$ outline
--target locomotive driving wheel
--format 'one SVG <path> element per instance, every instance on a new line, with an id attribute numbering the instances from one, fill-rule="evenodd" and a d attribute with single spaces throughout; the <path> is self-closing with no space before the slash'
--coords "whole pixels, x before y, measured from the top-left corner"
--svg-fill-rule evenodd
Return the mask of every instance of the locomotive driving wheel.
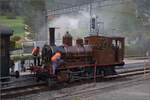
<path id="1" fill-rule="evenodd" d="M 59 82 L 65 82 L 69 81 L 69 74 L 66 72 L 62 72 L 56 75 L 56 81 Z"/>

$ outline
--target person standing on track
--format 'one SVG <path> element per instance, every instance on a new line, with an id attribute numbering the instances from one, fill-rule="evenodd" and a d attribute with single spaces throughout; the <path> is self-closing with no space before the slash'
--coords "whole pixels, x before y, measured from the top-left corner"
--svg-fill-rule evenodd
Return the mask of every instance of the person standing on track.
<path id="1" fill-rule="evenodd" d="M 9 62 L 12 74 L 13 72 L 14 74 L 15 68 L 15 66 L 14 59 L 15 58 L 11 57 Z"/>
<path id="2" fill-rule="evenodd" d="M 58 67 L 60 64 L 61 53 L 59 52 L 58 52 L 51 58 L 53 65 L 52 64 L 53 73 L 52 71 L 53 77 L 55 75 L 55 71 L 56 67 Z"/>
<path id="3" fill-rule="evenodd" d="M 36 61 L 38 61 L 38 66 L 40 66 L 40 48 L 38 47 L 36 48 L 34 48 L 32 52 L 32 53 L 34 60 L 34 66 L 36 66 L 36 64 L 37 66 Z"/>
<path id="4" fill-rule="evenodd" d="M 24 71 L 25 73 L 25 67 L 24 66 L 25 62 L 24 55 L 22 55 L 21 58 L 21 71 Z"/>

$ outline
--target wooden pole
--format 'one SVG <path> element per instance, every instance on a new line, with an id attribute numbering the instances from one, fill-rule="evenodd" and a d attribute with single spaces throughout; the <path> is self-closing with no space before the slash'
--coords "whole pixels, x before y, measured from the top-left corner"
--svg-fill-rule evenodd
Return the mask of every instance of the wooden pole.
<path id="1" fill-rule="evenodd" d="M 96 86 L 96 65 L 95 63 L 94 72 L 94 82 Z"/>
<path id="2" fill-rule="evenodd" d="M 146 80 L 146 61 L 144 59 L 144 80 Z"/>

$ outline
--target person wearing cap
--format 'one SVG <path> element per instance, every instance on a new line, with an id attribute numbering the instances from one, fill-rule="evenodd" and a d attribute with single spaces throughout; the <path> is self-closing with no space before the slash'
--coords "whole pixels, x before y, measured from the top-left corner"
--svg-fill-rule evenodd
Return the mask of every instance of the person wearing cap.
<path id="1" fill-rule="evenodd" d="M 56 67 L 58 67 L 60 64 L 61 53 L 59 52 L 57 52 L 51 59 L 52 63 L 53 63 L 52 68 L 53 70 L 52 74 L 55 75 L 55 71 Z"/>
<path id="2" fill-rule="evenodd" d="M 32 53 L 34 60 L 34 66 L 36 66 L 36 64 L 37 66 L 36 61 L 38 61 L 38 66 L 40 66 L 40 56 L 39 58 L 40 52 L 40 48 L 38 47 L 36 48 L 34 48 L 32 52 Z"/>

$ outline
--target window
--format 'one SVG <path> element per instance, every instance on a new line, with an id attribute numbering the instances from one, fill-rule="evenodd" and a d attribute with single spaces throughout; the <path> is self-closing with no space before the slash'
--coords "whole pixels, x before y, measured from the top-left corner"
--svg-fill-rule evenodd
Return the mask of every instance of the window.
<path id="1" fill-rule="evenodd" d="M 114 39 L 112 42 L 112 47 L 116 47 L 116 41 Z"/>
<path id="2" fill-rule="evenodd" d="M 113 48 L 116 47 L 120 49 L 122 48 L 122 46 L 121 41 L 117 40 L 112 40 L 112 46 Z"/>
<path id="3" fill-rule="evenodd" d="M 85 45 L 88 45 L 89 43 L 89 41 L 87 40 L 85 40 Z"/>
<path id="4" fill-rule="evenodd" d="M 120 50 L 122 48 L 121 43 L 118 39 L 117 44 L 117 45 L 119 48 Z"/>
<path id="5" fill-rule="evenodd" d="M 102 42 L 102 48 L 106 48 L 106 40 L 103 39 Z"/>

